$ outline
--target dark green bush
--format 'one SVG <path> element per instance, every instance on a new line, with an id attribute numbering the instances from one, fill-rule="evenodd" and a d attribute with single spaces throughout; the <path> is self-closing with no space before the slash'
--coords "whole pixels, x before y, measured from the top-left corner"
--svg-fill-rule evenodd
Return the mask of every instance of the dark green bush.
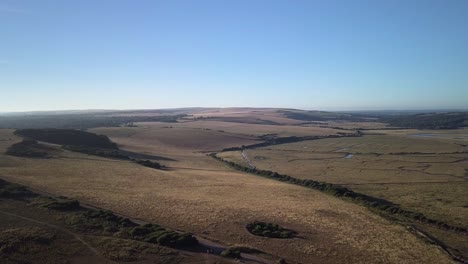
<path id="1" fill-rule="evenodd" d="M 72 211 L 77 210 L 81 208 L 79 201 L 75 200 L 67 199 L 61 199 L 49 198 L 49 201 L 41 205 L 49 209 L 60 211 Z"/>
<path id="2" fill-rule="evenodd" d="M 149 160 L 135 160 L 135 162 L 146 167 L 148 167 L 156 169 L 162 169 L 163 167 L 162 165 L 156 162 L 153 162 Z"/>
<path id="3" fill-rule="evenodd" d="M 231 258 L 241 258 L 241 251 L 235 248 L 228 248 L 223 251 L 222 251 L 221 255 L 222 257 Z"/>
<path id="4" fill-rule="evenodd" d="M 297 232 L 283 228 L 276 224 L 264 222 L 256 221 L 255 222 L 248 224 L 246 227 L 249 232 L 255 235 L 260 236 L 274 238 L 291 238 L 295 236 Z"/>
<path id="5" fill-rule="evenodd" d="M 128 234 L 128 238 L 149 243 L 159 244 L 165 246 L 176 248 L 192 247 L 198 244 L 197 239 L 193 235 L 186 233 L 181 233 L 166 229 L 158 225 L 152 224 L 144 224 L 146 225 L 136 226 L 125 229 L 125 232 L 122 233 L 124 237 Z"/>

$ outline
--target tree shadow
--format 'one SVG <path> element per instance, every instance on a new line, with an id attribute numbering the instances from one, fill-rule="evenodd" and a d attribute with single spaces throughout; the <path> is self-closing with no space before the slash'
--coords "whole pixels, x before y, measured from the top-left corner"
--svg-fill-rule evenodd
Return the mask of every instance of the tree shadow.
<path id="1" fill-rule="evenodd" d="M 123 155 L 129 156 L 130 158 L 139 159 L 159 160 L 168 161 L 176 161 L 176 160 L 169 158 L 161 156 L 147 154 L 135 152 L 124 150 L 119 150 L 119 153 Z"/>

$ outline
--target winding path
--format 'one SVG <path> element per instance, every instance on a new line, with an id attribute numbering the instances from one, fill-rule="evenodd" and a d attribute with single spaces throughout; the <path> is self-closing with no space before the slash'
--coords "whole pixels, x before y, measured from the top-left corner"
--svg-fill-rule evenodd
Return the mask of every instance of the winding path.
<path id="1" fill-rule="evenodd" d="M 248 164 L 250 168 L 254 169 L 256 168 L 253 163 L 249 160 L 245 152 L 245 150 L 242 150 L 241 154 L 244 161 Z"/>

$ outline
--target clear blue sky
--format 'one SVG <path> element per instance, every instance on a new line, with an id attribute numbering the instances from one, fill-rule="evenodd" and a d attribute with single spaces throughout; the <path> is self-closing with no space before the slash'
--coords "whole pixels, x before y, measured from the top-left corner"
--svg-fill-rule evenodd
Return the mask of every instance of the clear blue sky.
<path id="1" fill-rule="evenodd" d="M 0 0 L 0 112 L 15 111 L 73 109 L 130 109 L 199 106 L 218 106 L 287 107 L 330 110 L 468 108 L 468 0 L 414 1 L 410 0 L 328 1 L 219 0 L 113 1 L 96 0 L 90 1 Z"/>

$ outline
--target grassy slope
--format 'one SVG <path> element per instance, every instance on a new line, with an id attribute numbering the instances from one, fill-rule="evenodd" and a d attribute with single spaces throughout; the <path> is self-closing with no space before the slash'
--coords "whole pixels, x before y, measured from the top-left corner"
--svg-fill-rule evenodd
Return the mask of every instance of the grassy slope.
<path id="1" fill-rule="evenodd" d="M 172 151 L 161 151 L 161 146 L 151 139 L 147 139 L 145 150 L 153 154 L 174 153 L 173 158 L 178 160 L 170 163 L 183 168 L 166 171 L 151 170 L 128 162 L 110 160 L 65 152 L 61 158 L 42 161 L 1 156 L 3 164 L 0 176 L 55 193 L 74 197 L 120 213 L 157 222 L 167 226 L 192 232 L 223 241 L 229 244 L 246 244 L 272 254 L 280 254 L 285 258 L 307 263 L 314 261 L 325 263 L 348 262 L 387 262 L 412 263 L 416 262 L 437 263 L 449 262 L 449 258 L 437 249 L 426 244 L 407 232 L 403 227 L 390 223 L 359 206 L 345 202 L 321 193 L 294 186 L 235 172 L 201 154 L 174 147 Z M 245 231 L 245 224 L 258 220 L 277 223 L 284 227 L 296 230 L 302 238 L 288 241 L 283 241 L 254 237 Z M 135 150 L 144 142 L 136 139 Z M 11 137 L 8 133 L 2 133 L 3 138 Z M 129 146 L 132 142 L 131 138 L 126 140 Z M 152 149 L 147 145 L 152 144 Z"/>
<path id="2" fill-rule="evenodd" d="M 7 263 L 119 263 L 126 263 L 130 261 L 137 264 L 150 263 L 202 263 L 209 261 L 223 263 L 232 263 L 216 256 L 172 249 L 154 244 L 142 242 L 127 238 L 121 238 L 99 229 L 84 229 L 79 226 L 87 226 L 89 219 L 81 218 L 82 211 L 59 211 L 45 208 L 40 205 L 47 199 L 43 196 L 36 196 L 17 199 L 5 198 L 0 198 L 0 263 Z M 80 222 L 73 222 L 72 219 L 80 219 Z"/>

